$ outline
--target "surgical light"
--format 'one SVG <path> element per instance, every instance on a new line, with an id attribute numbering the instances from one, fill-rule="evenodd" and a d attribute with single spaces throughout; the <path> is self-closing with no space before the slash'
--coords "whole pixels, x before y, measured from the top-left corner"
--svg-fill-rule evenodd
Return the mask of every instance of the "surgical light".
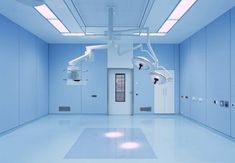
<path id="1" fill-rule="evenodd" d="M 150 75 L 152 80 L 154 84 L 163 84 L 167 82 L 167 79 L 165 75 L 161 73 L 156 70 L 151 72 L 150 71 Z"/>
<path id="2" fill-rule="evenodd" d="M 133 59 L 133 63 L 136 68 L 137 66 L 139 70 L 147 70 L 151 68 L 151 63 L 147 58 L 140 56 L 135 57 Z"/>

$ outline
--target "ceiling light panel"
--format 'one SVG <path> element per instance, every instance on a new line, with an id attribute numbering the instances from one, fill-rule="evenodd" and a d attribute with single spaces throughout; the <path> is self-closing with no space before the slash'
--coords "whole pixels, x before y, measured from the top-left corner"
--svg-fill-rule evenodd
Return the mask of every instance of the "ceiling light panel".
<path id="1" fill-rule="evenodd" d="M 62 24 L 60 20 L 56 19 L 51 19 L 53 20 L 47 20 L 61 33 L 69 33 L 68 29 Z"/>
<path id="2" fill-rule="evenodd" d="M 173 26 L 175 25 L 175 22 L 176 24 L 178 20 L 166 20 L 164 24 L 162 26 L 159 31 L 159 33 L 168 33 Z"/>
<path id="3" fill-rule="evenodd" d="M 64 36 L 85 36 L 85 33 L 63 33 Z"/>
<path id="4" fill-rule="evenodd" d="M 61 33 L 69 33 L 69 31 L 61 21 L 60 21 L 46 4 L 44 4 L 42 5 L 33 7 L 46 19 Z"/>
<path id="5" fill-rule="evenodd" d="M 178 20 L 190 9 L 197 0 L 181 0 L 180 2 L 171 14 L 168 19 L 174 19 Z"/>
<path id="6" fill-rule="evenodd" d="M 54 14 L 47 6 L 48 5 L 43 4 L 43 5 L 33 7 L 41 14 L 41 15 L 47 19 L 57 19 L 57 18 Z"/>

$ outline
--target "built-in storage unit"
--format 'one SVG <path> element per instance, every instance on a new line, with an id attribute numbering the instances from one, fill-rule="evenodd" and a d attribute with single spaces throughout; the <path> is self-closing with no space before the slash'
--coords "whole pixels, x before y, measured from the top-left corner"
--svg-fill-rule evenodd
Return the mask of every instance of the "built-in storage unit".
<path id="1" fill-rule="evenodd" d="M 233 9 L 231 13 L 231 73 L 230 71 L 231 75 L 231 134 L 235 139 L 235 45 L 234 47 L 235 43 L 235 9 Z"/>
<path id="2" fill-rule="evenodd" d="M 207 96 L 207 124 L 217 130 L 229 135 L 230 133 L 230 106 L 225 106 L 224 101 L 230 101 L 230 11 L 220 17 L 212 23 L 207 27 L 207 59 L 206 64 L 207 64 L 206 68 L 207 80 L 206 88 Z"/>
<path id="3" fill-rule="evenodd" d="M 154 113 L 161 114 L 174 114 L 175 112 L 174 97 L 175 93 L 174 78 L 174 70 L 169 70 L 169 72 L 172 78 L 172 80 L 163 84 L 159 84 L 154 85 Z M 164 71 L 159 70 L 160 73 L 164 74 Z"/>
<path id="4" fill-rule="evenodd" d="M 234 31 L 235 25 L 234 21 L 235 15 L 234 8 L 218 18 L 210 24 L 183 42 L 180 46 L 180 109 L 181 114 L 195 120 L 227 135 L 235 136 L 235 120 L 234 101 L 235 93 L 234 89 L 235 77 L 234 78 L 235 71 L 234 51 L 235 36 Z"/>
<path id="5" fill-rule="evenodd" d="M 0 133 L 16 127 L 20 125 L 24 124 L 35 119 L 48 114 L 48 46 L 45 42 L 40 39 L 12 22 L 0 14 L 0 27 L 5 30 L 0 30 L 0 72 L 1 76 L 0 83 L 0 98 L 1 96 L 0 105 Z"/>

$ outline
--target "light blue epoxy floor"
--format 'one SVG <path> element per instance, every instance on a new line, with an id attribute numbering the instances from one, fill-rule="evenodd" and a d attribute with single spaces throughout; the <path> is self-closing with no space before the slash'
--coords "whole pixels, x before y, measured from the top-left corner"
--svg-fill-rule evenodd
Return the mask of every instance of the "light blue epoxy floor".
<path id="1" fill-rule="evenodd" d="M 77 159 L 81 158 L 86 159 L 98 159 L 96 158 L 105 159 L 123 159 L 127 158 L 132 159 L 157 159 L 155 154 L 140 128 L 86 128 L 81 134 L 76 142 L 69 151 L 66 155 L 65 159 Z"/>
<path id="2" fill-rule="evenodd" d="M 216 163 L 235 163 L 235 142 L 229 140 L 197 124 L 179 116 L 136 116 L 132 117 L 124 116 L 89 116 L 67 115 L 51 115 L 33 122 L 6 135 L 0 137 L 0 162 L 3 163 L 100 163 L 144 163 Z M 157 159 L 64 159 L 64 157 L 68 152 L 81 134 L 86 128 L 141 128 L 153 150 L 157 156 Z"/>

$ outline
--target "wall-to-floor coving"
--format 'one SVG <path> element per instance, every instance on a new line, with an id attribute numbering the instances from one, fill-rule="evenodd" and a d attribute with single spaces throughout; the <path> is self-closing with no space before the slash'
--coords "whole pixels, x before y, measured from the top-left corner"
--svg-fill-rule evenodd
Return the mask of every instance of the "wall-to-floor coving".
<path id="1" fill-rule="evenodd" d="M 235 39 L 235 7 L 221 16 L 204 28 L 183 42 L 180 46 L 180 112 L 185 116 L 193 119 L 217 130 L 227 135 L 235 136 L 235 112 L 234 108 L 235 98 L 234 99 L 235 91 L 234 79 L 235 61 L 235 45 L 234 47 Z"/>
<path id="2" fill-rule="evenodd" d="M 12 22 L 6 18 L 0 15 L 0 24 L 1 28 L 0 33 L 0 75 L 1 73 L 0 82 L 0 129 L 0 133 L 18 126 L 42 116 L 48 114 L 48 45 L 43 41 Z"/>

